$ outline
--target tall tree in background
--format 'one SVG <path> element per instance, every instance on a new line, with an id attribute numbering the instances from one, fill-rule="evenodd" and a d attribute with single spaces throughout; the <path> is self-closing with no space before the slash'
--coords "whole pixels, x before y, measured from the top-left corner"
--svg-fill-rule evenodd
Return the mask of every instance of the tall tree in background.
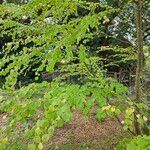
<path id="1" fill-rule="evenodd" d="M 141 101 L 141 77 L 143 69 L 144 64 L 144 60 L 143 45 L 143 37 L 142 33 L 143 35 L 142 28 L 142 7 L 143 3 L 142 0 L 137 0 L 139 1 L 135 1 L 135 11 L 136 23 L 137 43 L 137 63 L 136 76 L 135 87 L 136 97 L 136 101 L 139 102 Z M 140 134 L 140 130 L 138 124 L 136 120 L 136 115 L 135 117 L 135 130 L 137 134 Z"/>
<path id="2" fill-rule="evenodd" d="M 141 91 L 140 90 L 140 86 L 141 82 L 140 79 L 141 77 L 144 64 L 144 60 L 143 47 L 143 37 L 142 33 L 143 35 L 142 30 L 142 0 L 138 0 L 137 2 L 136 0 L 136 24 L 137 40 L 137 51 L 138 55 L 137 64 L 136 77 L 136 81 L 135 85 L 136 89 L 136 100 L 139 101 L 140 101 L 141 96 L 140 95 Z"/>

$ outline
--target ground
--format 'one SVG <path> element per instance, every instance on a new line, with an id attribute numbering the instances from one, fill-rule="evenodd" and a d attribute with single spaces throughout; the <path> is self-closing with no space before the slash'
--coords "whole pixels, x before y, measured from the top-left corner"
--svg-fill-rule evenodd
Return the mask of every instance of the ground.
<path id="1" fill-rule="evenodd" d="M 112 117 L 107 118 L 104 122 L 100 122 L 96 120 L 94 116 L 91 114 L 89 119 L 85 119 L 82 114 L 82 113 L 76 110 L 75 109 L 73 113 L 74 117 L 73 120 L 69 123 L 58 129 L 57 129 L 55 134 L 51 141 L 47 144 L 47 150 L 51 150 L 55 149 L 62 150 L 84 150 L 88 149 L 93 150 L 114 150 L 115 147 L 118 142 L 119 141 L 125 137 L 129 137 L 130 139 L 131 135 L 123 130 L 121 126 L 115 118 L 110 118 Z M 0 121 L 0 127 L 3 131 L 4 129 L 7 121 L 7 117 L 5 113 L 4 113 L 0 115 L 1 120 Z M 23 144 L 25 143 L 20 144 L 22 145 L 21 147 L 19 143 L 18 146 L 15 141 L 15 144 L 11 145 L 11 150 L 25 150 L 27 146 Z"/>

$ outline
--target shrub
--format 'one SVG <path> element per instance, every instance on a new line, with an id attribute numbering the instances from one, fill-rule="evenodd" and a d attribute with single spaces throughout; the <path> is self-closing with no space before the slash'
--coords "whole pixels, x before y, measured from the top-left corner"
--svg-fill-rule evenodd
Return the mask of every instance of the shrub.
<path id="1" fill-rule="evenodd" d="M 138 136 L 132 139 L 133 140 L 127 139 L 125 139 L 119 142 L 120 143 L 116 146 L 116 150 L 150 150 L 150 136 L 145 135 L 141 136 L 142 135 Z"/>

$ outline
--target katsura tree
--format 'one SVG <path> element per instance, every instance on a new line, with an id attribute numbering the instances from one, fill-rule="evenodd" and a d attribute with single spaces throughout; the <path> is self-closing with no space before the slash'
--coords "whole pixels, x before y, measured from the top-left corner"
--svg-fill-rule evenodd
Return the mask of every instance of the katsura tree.
<path id="1" fill-rule="evenodd" d="M 97 12 L 97 8 L 101 7 L 100 3 L 87 2 L 82 0 L 65 0 L 61 1 L 53 0 L 43 0 L 42 2 L 39 0 L 34 0 L 24 5 L 18 6 L 10 4 L 6 5 L 0 5 L 0 27 L 3 44 L 0 56 L 0 76 L 4 78 L 3 88 L 7 89 L 11 97 L 10 99 L 9 95 L 0 98 L 1 105 L 0 110 L 5 111 L 9 113 L 9 120 L 7 130 L 3 132 L 0 146 L 4 149 L 6 149 L 8 141 L 13 140 L 13 137 L 19 138 L 18 135 L 27 138 L 28 148 L 32 150 L 37 149 L 44 149 L 46 144 L 51 138 L 54 133 L 56 128 L 60 127 L 71 120 L 73 116 L 72 111 L 73 108 L 79 109 L 87 117 L 92 107 L 95 107 L 94 112 L 97 119 L 102 121 L 108 116 L 116 116 L 119 122 L 121 122 L 118 116 L 121 114 L 121 111 L 125 112 L 125 119 L 122 123 L 125 129 L 127 129 L 134 134 L 135 129 L 133 125 L 133 117 L 135 110 L 135 104 L 127 98 L 128 94 L 127 88 L 113 79 L 104 77 L 104 71 L 97 66 L 97 59 L 89 54 L 87 43 L 93 38 L 95 33 L 99 33 L 100 26 L 105 22 L 108 22 L 108 16 L 117 11 L 116 8 L 109 7 L 108 5 L 103 5 L 102 10 Z M 19 79 L 23 76 L 25 76 L 31 72 L 34 73 L 35 80 L 38 80 L 42 71 L 53 72 L 56 70 L 67 73 L 60 78 L 57 78 L 51 82 L 33 83 L 16 90 L 16 85 Z M 147 125 L 148 118 L 147 115 L 148 106 L 143 103 L 139 105 L 144 112 L 138 115 L 140 125 Z M 79 73 L 84 76 L 84 80 L 81 84 L 68 82 L 66 80 L 66 76 L 79 74 Z M 17 128 L 20 126 L 21 130 Z"/>
<path id="2" fill-rule="evenodd" d="M 36 72 L 36 76 L 41 75 L 38 73 L 44 70 L 44 69 L 48 72 L 53 71 L 54 67 L 56 63 L 61 62 L 62 58 L 64 57 L 66 61 L 70 61 L 73 57 L 73 53 L 78 53 L 78 50 L 85 51 L 84 44 L 91 39 L 93 35 L 91 31 L 96 32 L 100 24 L 100 20 L 105 20 L 106 16 L 115 10 L 109 8 L 105 8 L 103 12 L 95 13 L 95 10 L 98 4 L 92 3 L 87 3 L 83 1 L 75 2 L 73 7 L 73 2 L 68 1 L 66 2 L 54 2 L 56 1 L 49 2 L 45 1 L 41 3 L 37 1 L 34 1 L 22 6 L 8 5 L 1 5 L 1 32 L 3 44 L 3 49 L 1 53 L 1 59 L 2 57 L 1 66 L 1 75 L 6 76 L 6 83 L 9 78 L 11 73 L 17 77 L 23 74 L 29 73 L 33 71 Z M 15 84 L 17 78 L 12 77 L 14 78 L 10 80 Z M 80 12 L 81 10 L 86 11 L 85 15 L 81 15 Z M 15 67 L 17 62 L 20 62 L 20 64 L 17 68 Z M 26 59 L 22 59 L 23 56 Z M 8 80 L 9 84 L 14 84 L 9 82 Z"/>
<path id="3" fill-rule="evenodd" d="M 126 18 L 129 18 L 129 14 L 127 8 L 130 7 L 130 3 L 127 3 L 127 1 L 121 1 L 123 0 L 114 3 L 114 1 L 110 2 L 104 1 L 100 1 L 102 2 L 92 0 L 93 4 L 97 4 L 101 3 L 101 5 L 98 5 L 95 11 L 97 13 L 99 13 L 107 8 L 115 8 L 115 11 L 113 11 L 106 16 L 104 16 L 104 18 L 97 27 L 98 29 L 95 31 L 93 31 L 93 37 L 88 39 L 89 40 L 83 43 L 87 48 L 88 46 L 88 53 L 93 56 L 97 57 L 101 59 L 99 66 L 101 66 L 101 61 L 105 69 L 109 70 L 113 70 L 117 71 L 121 68 L 126 69 L 132 66 L 135 67 L 136 58 L 135 57 L 135 52 L 133 49 L 131 41 L 130 41 L 125 37 L 125 33 L 129 31 L 127 29 L 130 25 L 131 20 L 129 23 L 126 23 L 127 25 L 126 29 L 122 23 L 122 16 L 124 16 L 124 14 L 128 14 Z M 78 8 L 78 18 L 83 17 L 83 16 L 88 14 L 88 11 L 86 11 L 82 8 Z M 2 46 L 9 39 L 10 39 L 11 34 L 9 37 L 9 30 L 7 36 L 6 35 L 2 36 Z M 27 23 L 29 21 L 30 23 L 30 19 L 25 15 L 24 14 L 24 19 L 22 17 L 22 22 L 23 20 Z M 44 20 L 47 21 L 52 19 L 48 18 Z M 118 23 L 118 25 L 115 24 L 116 20 Z M 119 17 L 119 21 L 115 18 Z M 68 20 L 73 18 L 69 17 Z M 116 6 L 120 5 L 120 7 Z M 30 73 L 32 72 L 34 71 L 30 71 Z M 109 55 L 108 57 L 106 56 Z"/>
<path id="4" fill-rule="evenodd" d="M 1 145 L 4 149 L 8 139 L 11 140 L 21 131 L 16 129 L 19 122 L 23 128 L 21 132 L 23 136 L 29 139 L 29 149 L 43 149 L 44 143 L 48 142 L 57 127 L 60 127 L 64 124 L 72 119 L 72 108 L 75 107 L 83 111 L 83 114 L 87 116 L 92 106 L 97 105 L 96 116 L 99 120 L 103 120 L 108 114 L 112 115 L 116 115 L 120 113 L 120 109 L 115 106 L 109 104 L 110 97 L 117 97 L 121 99 L 125 98 L 127 94 L 127 89 L 122 85 L 110 78 L 104 78 L 103 73 L 96 65 L 94 66 L 95 72 L 91 72 L 92 61 L 93 59 L 88 56 L 86 42 L 93 38 L 93 33 L 97 31 L 101 21 L 107 20 L 106 16 L 116 10 L 107 6 L 101 12 L 96 12 L 96 8 L 100 5 L 95 3 L 76 0 L 72 1 L 72 0 L 61 1 L 53 0 L 52 1 L 46 0 L 43 1 L 37 0 L 36 1 L 32 1 L 25 5 L 20 6 L 12 5 L 1 5 L 0 14 L 1 17 L 0 24 L 2 38 L 5 38 L 2 49 L 0 59 L 0 76 L 4 77 L 5 82 L 4 87 L 6 89 L 10 92 L 12 92 L 11 100 L 6 101 L 2 97 L 1 110 L 9 112 L 10 121 L 3 139 L 1 140 L 2 144 Z M 52 72 L 63 63 L 68 64 L 75 62 L 73 67 L 70 72 L 71 75 L 77 71 L 86 76 L 86 82 L 82 85 L 66 83 L 63 79 L 54 81 L 50 83 L 46 82 L 29 84 L 27 87 L 23 87 L 15 92 L 16 83 L 21 76 L 26 76 L 26 73 L 34 71 L 36 81 L 42 71 Z M 84 14 L 80 14 L 81 10 L 85 12 Z M 106 113 L 107 107 L 111 109 Z M 101 110 L 104 105 L 106 107 Z"/>

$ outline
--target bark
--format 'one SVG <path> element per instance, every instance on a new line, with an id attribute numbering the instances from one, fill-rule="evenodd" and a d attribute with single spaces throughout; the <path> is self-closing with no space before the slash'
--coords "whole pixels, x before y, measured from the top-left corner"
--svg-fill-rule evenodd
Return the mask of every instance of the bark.
<path id="1" fill-rule="evenodd" d="M 136 72 L 135 89 L 135 94 L 136 92 L 135 100 L 138 102 L 142 101 L 141 100 L 141 78 L 143 70 L 144 62 L 143 45 L 143 40 L 142 23 L 142 0 L 136 0 L 135 3 L 135 9 L 136 23 L 136 27 L 137 49 L 137 67 Z M 139 125 L 137 121 L 136 114 L 138 113 L 138 109 L 137 109 L 134 116 L 134 122 L 135 130 L 136 134 L 140 134 L 140 129 Z"/>
<path id="2" fill-rule="evenodd" d="M 137 62 L 136 77 L 135 85 L 136 99 L 138 102 L 141 101 L 141 78 L 143 70 L 144 61 L 143 46 L 143 39 L 142 24 L 142 0 L 138 0 L 136 4 L 136 11 L 135 9 L 136 13 L 135 11 L 136 15 L 136 30 L 137 36 L 136 34 L 137 38 Z"/>

